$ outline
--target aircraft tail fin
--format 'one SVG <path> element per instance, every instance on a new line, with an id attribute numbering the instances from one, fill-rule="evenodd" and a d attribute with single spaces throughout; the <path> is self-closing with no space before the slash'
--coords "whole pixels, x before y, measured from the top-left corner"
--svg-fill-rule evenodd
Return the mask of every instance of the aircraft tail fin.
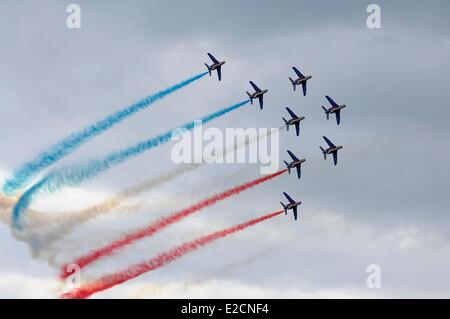
<path id="1" fill-rule="evenodd" d="M 319 146 L 324 156 L 325 161 L 326 159 L 326 155 L 327 155 L 324 149 L 320 146 Z"/>
<path id="2" fill-rule="evenodd" d="M 253 99 L 251 95 L 247 90 L 246 92 L 250 100 L 251 104 L 253 104 Z"/>
<path id="3" fill-rule="evenodd" d="M 211 68 L 206 62 L 205 65 L 207 67 L 209 74 L 210 77 L 211 75 Z"/>
<path id="4" fill-rule="evenodd" d="M 290 79 L 292 86 L 293 84 L 293 90 L 296 91 L 296 85 L 293 79 L 289 77 L 289 81 Z"/>
<path id="5" fill-rule="evenodd" d="M 289 124 L 287 120 L 283 117 L 282 118 L 286 126 L 287 131 L 289 131 Z"/>
<path id="6" fill-rule="evenodd" d="M 280 203 L 282 206 L 284 210 L 286 216 L 287 214 L 287 207 L 284 203 L 280 202 Z"/>
<path id="7" fill-rule="evenodd" d="M 288 170 L 289 175 L 290 173 L 290 167 L 288 162 L 286 161 L 284 161 L 285 164 Z"/>
<path id="8" fill-rule="evenodd" d="M 329 110 L 327 110 L 323 105 L 322 108 L 326 114 L 327 120 L 329 120 L 329 113 L 330 115 Z"/>

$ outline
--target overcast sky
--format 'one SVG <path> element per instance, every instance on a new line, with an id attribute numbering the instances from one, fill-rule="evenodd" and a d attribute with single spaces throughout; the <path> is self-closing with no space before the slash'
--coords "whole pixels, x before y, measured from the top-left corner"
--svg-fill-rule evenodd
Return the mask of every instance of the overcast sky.
<path id="1" fill-rule="evenodd" d="M 296 137 L 292 131 L 280 133 L 280 160 L 287 159 L 286 148 L 307 159 L 301 181 L 287 174 L 206 210 L 86 270 L 91 279 L 148 258 L 183 241 L 278 209 L 283 190 L 302 201 L 299 223 L 282 216 L 214 244 L 162 268 L 97 296 L 102 297 L 235 297 L 237 292 L 243 297 L 449 297 L 450 223 L 448 191 L 450 187 L 449 108 L 450 40 L 449 1 L 375 1 L 381 8 L 381 30 L 366 27 L 368 1 L 210 1 L 3 1 L 0 5 L 0 150 L 0 179 L 10 175 L 12 170 L 57 140 L 147 95 L 204 71 L 208 51 L 225 60 L 222 82 L 218 83 L 215 76 L 204 78 L 157 103 L 86 144 L 51 169 L 101 156 L 246 98 L 248 79 L 269 90 L 262 113 L 256 105 L 245 107 L 207 125 L 211 127 L 279 127 L 287 105 L 305 118 L 302 136 Z M 40 260 L 33 259 L 27 242 L 17 241 L 6 224 L 0 224 L 0 297 L 57 297 L 56 269 L 47 262 L 51 254 L 59 263 L 213 193 L 259 176 L 259 166 L 237 164 L 205 166 L 134 200 L 144 208 L 129 214 L 115 214 L 86 223 L 48 249 Z M 38 199 L 33 208 L 55 213 L 83 207 L 175 167 L 170 157 L 171 142 L 114 168 L 79 188 Z M 318 145 L 324 145 L 322 134 L 343 146 L 337 167 L 323 160 Z M 348 106 L 341 113 L 341 125 L 337 127 L 332 116 L 327 122 L 320 105 L 326 105 L 325 94 Z M 292 90 L 289 80 L 294 65 L 311 76 L 306 97 Z M 366 266 L 375 263 L 382 268 L 382 289 L 366 288 Z M 66 6 L 73 2 L 81 5 L 81 29 L 66 28 Z"/>

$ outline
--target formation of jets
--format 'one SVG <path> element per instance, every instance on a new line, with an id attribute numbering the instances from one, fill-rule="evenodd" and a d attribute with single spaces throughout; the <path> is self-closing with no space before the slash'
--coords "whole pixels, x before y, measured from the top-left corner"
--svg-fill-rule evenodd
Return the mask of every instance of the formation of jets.
<path id="1" fill-rule="evenodd" d="M 321 106 L 326 115 L 327 120 L 329 120 L 330 114 L 335 114 L 337 125 L 340 125 L 341 116 L 341 110 L 346 107 L 346 105 L 336 103 L 330 96 L 326 95 L 325 97 L 331 106 L 328 108 Z M 307 96 L 307 81 L 311 79 L 311 75 L 304 76 L 301 71 L 294 66 L 292 68 L 298 78 L 294 79 L 288 77 L 293 87 L 293 91 L 295 92 L 297 86 L 302 86 L 303 96 Z M 297 116 L 289 107 L 285 107 L 291 118 L 289 120 L 283 117 L 282 118 L 288 132 L 290 126 L 295 126 L 296 134 L 298 137 L 300 134 L 300 123 L 306 118 L 303 116 Z M 335 146 L 326 136 L 322 136 L 328 146 L 327 148 L 319 146 L 325 160 L 327 156 L 331 154 L 333 158 L 334 165 L 337 165 L 338 151 L 344 147 L 342 146 Z M 290 175 L 292 169 L 296 169 L 298 179 L 301 179 L 301 166 L 307 159 L 300 159 L 293 154 L 289 149 L 287 152 L 293 161 L 289 162 L 285 161 L 284 162 Z M 252 93 L 246 92 L 252 105 L 253 104 L 253 100 L 258 99 L 260 108 L 262 111 L 264 105 L 263 100 L 263 95 L 269 91 L 267 89 L 261 90 L 253 81 L 248 81 L 255 91 Z M 298 217 L 298 213 L 297 208 L 302 202 L 295 202 L 286 192 L 282 192 L 288 201 L 287 205 L 280 201 L 286 215 L 288 210 L 292 209 L 295 221 Z M 208 53 L 209 56 L 213 63 L 212 65 L 205 64 L 209 72 L 210 77 L 212 71 L 217 70 L 219 82 L 221 79 L 221 66 L 226 63 L 223 61 L 219 62 L 212 54 Z"/>

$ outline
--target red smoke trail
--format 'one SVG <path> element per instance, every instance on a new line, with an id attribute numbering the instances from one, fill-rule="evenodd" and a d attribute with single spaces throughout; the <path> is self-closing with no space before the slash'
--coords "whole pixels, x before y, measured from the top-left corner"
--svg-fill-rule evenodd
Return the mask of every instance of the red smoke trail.
<path id="1" fill-rule="evenodd" d="M 216 240 L 230 235 L 236 232 L 241 231 L 249 227 L 261 222 L 272 218 L 284 212 L 282 211 L 272 213 L 262 216 L 220 231 L 215 232 L 210 234 L 182 244 L 155 257 L 139 264 L 134 265 L 122 271 L 112 274 L 104 276 L 97 280 L 82 287 L 61 295 L 61 298 L 87 298 L 93 294 L 110 288 L 139 276 L 147 272 L 154 270 L 163 266 L 186 254 L 206 245 Z"/>
<path id="2" fill-rule="evenodd" d="M 95 261 L 103 257 L 108 256 L 120 249 L 136 241 L 150 236 L 168 226 L 190 215 L 229 197 L 236 195 L 243 191 L 276 177 L 286 172 L 287 168 L 270 175 L 265 176 L 235 187 L 223 192 L 212 196 L 176 213 L 160 219 L 146 227 L 130 234 L 127 234 L 120 239 L 78 258 L 71 264 L 75 264 L 82 268 Z M 61 280 L 67 278 L 71 273 L 66 271 L 68 265 L 63 265 L 60 276 Z"/>

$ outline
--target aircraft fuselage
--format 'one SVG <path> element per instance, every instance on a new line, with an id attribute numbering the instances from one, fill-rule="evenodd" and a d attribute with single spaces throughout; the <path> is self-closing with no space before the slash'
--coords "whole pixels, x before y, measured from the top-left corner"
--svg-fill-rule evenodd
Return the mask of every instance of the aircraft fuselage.
<path id="1" fill-rule="evenodd" d="M 211 70 L 215 70 L 224 64 L 225 64 L 225 61 L 221 61 L 223 62 L 216 63 L 211 65 L 210 68 Z"/>
<path id="2" fill-rule="evenodd" d="M 294 81 L 295 85 L 299 85 L 307 81 L 313 77 L 311 76 L 307 76 L 303 78 L 299 78 Z"/>
<path id="3" fill-rule="evenodd" d="M 300 205 L 302 202 L 296 202 L 294 203 L 290 203 L 286 205 L 286 209 L 292 209 Z"/>
<path id="4" fill-rule="evenodd" d="M 292 168 L 300 165 L 307 160 L 303 159 L 302 159 L 300 160 L 291 162 L 289 165 L 290 168 Z"/>
<path id="5" fill-rule="evenodd" d="M 337 146 L 335 147 L 331 147 L 325 150 L 325 153 L 328 154 L 332 154 L 333 152 L 337 152 L 339 150 L 343 148 L 343 146 Z"/>
<path id="6" fill-rule="evenodd" d="M 329 109 L 329 113 L 335 113 L 337 111 L 341 110 L 347 106 L 345 105 L 338 105 L 340 106 L 333 107 Z"/>
<path id="7" fill-rule="evenodd" d="M 256 99 L 268 92 L 268 90 L 266 89 L 264 90 L 262 90 L 258 92 L 253 92 L 255 93 L 251 94 L 251 98 L 254 99 Z"/>
<path id="8" fill-rule="evenodd" d="M 291 119 L 288 121 L 288 125 L 295 125 L 295 123 L 300 122 L 306 118 L 302 116 L 300 117 Z"/>

